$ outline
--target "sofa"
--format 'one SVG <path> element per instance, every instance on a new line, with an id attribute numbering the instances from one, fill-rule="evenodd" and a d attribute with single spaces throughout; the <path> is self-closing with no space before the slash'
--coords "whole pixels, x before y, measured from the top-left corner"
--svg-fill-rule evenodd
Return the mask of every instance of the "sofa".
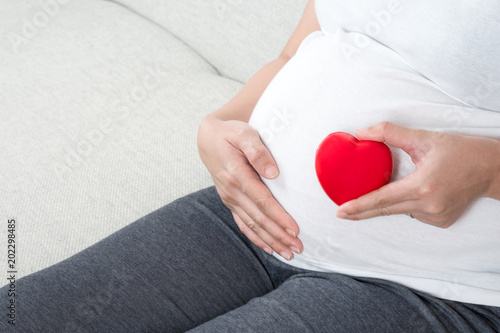
<path id="1" fill-rule="evenodd" d="M 210 176 L 199 159 L 196 143 L 197 128 L 203 117 L 226 103 L 258 69 L 278 55 L 300 19 L 306 0 L 64 0 L 11 0 L 0 3 L 0 210 L 1 214 L 0 243 L 5 250 L 9 234 L 15 234 L 17 278 L 45 268 L 74 254 L 177 198 L 213 184 Z M 0 261 L 1 267 L 7 267 L 7 253 L 3 249 Z M 15 220 L 15 231 L 9 233 L 7 223 Z"/>

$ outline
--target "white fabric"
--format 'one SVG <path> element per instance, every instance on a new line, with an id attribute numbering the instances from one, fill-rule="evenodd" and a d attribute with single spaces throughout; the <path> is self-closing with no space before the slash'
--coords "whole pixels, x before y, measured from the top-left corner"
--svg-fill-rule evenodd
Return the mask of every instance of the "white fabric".
<path id="1" fill-rule="evenodd" d="M 356 222 L 335 218 L 337 207 L 322 190 L 315 173 L 314 158 L 318 143 L 331 132 L 342 131 L 354 134 L 356 129 L 387 121 L 413 128 L 454 132 L 500 139 L 500 106 L 500 96 L 494 85 L 481 86 L 484 76 L 494 81 L 498 79 L 500 49 L 497 41 L 500 31 L 496 17 L 500 17 L 500 4 L 492 1 L 469 2 L 429 1 L 395 3 L 380 1 L 336 1 L 316 0 L 316 7 L 322 30 L 313 33 L 304 40 L 297 53 L 273 80 L 258 103 L 249 123 L 257 129 L 276 160 L 281 172 L 277 179 L 265 182 L 276 198 L 298 223 L 305 250 L 288 264 L 309 269 L 375 277 L 391 280 L 441 298 L 472 303 L 500 306 L 500 202 L 486 198 L 479 199 L 450 229 L 440 229 L 402 215 L 375 218 Z M 392 150 L 395 163 L 393 180 L 409 175 L 415 168 L 408 155 L 397 148 Z M 352 28 L 378 22 L 371 13 L 385 9 L 392 17 L 377 36 Z"/>

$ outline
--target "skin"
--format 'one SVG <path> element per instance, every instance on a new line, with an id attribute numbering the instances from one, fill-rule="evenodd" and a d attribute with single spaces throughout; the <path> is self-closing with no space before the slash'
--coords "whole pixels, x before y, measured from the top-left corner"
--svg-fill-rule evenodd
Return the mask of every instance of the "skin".
<path id="1" fill-rule="evenodd" d="M 360 139 L 384 142 L 390 145 L 402 149 L 411 156 L 417 170 L 408 176 L 340 206 L 337 212 L 338 217 L 351 220 L 360 220 L 380 216 L 411 213 L 413 217 L 422 222 L 441 228 L 447 228 L 454 224 L 471 204 L 480 197 L 489 197 L 500 201 L 500 141 L 487 138 L 406 128 L 387 122 L 369 128 L 358 130 L 355 135 Z"/>
<path id="2" fill-rule="evenodd" d="M 314 0 L 310 0 L 307 4 L 300 22 L 279 56 L 259 70 L 226 105 L 204 118 L 198 130 L 198 146 L 200 157 L 213 178 L 215 186 L 224 204 L 230 209 L 239 228 L 252 242 L 270 254 L 274 251 L 289 261 L 293 256 L 293 252 L 298 253 L 303 252 L 303 245 L 297 237 L 299 230 L 297 224 L 275 199 L 259 177 L 260 176 L 270 179 L 277 177 L 279 173 L 278 167 L 271 154 L 262 142 L 257 131 L 248 125 L 248 121 L 258 100 L 273 78 L 295 53 L 306 36 L 315 31 L 320 30 L 314 7 Z"/>
<path id="3" fill-rule="evenodd" d="M 302 253 L 303 245 L 298 237 L 299 229 L 295 221 L 275 199 L 258 176 L 270 179 L 278 177 L 279 169 L 271 154 L 262 142 L 257 131 L 247 124 L 257 102 L 273 78 L 295 53 L 306 36 L 320 29 L 314 7 L 314 0 L 310 0 L 307 4 L 302 18 L 280 55 L 257 72 L 229 102 L 203 119 L 198 130 L 198 148 L 201 159 L 212 176 L 216 188 L 224 204 L 230 209 L 239 228 L 253 243 L 270 254 L 274 251 L 287 260 L 293 259 L 293 253 Z M 410 155 L 418 170 L 405 178 L 387 185 L 378 190 L 344 204 L 338 210 L 338 217 L 353 220 L 359 220 L 385 215 L 411 213 L 417 220 L 442 228 L 451 226 L 478 197 L 488 197 L 500 200 L 500 141 L 477 137 L 410 129 L 385 122 L 356 132 L 358 139 L 380 141 L 402 149 Z"/>

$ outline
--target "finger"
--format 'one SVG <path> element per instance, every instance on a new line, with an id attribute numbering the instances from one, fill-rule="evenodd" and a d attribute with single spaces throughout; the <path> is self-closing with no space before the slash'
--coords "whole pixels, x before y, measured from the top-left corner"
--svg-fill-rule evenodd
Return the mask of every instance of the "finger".
<path id="1" fill-rule="evenodd" d="M 230 160 L 231 162 L 226 165 L 225 169 L 218 173 L 212 175 L 216 184 L 221 193 L 221 197 L 228 207 L 233 210 L 246 222 L 245 218 L 240 211 L 234 210 L 240 207 L 248 216 L 248 223 L 256 235 L 260 237 L 275 251 L 279 253 L 293 251 L 300 254 L 303 250 L 303 245 L 296 236 L 298 233 L 298 227 L 294 220 L 289 216 L 274 198 L 267 187 L 262 182 L 255 170 L 248 162 L 248 161 L 239 149 Z M 281 211 L 280 221 L 274 220 L 259 209 L 259 207 L 268 206 L 268 199 L 273 199 L 271 205 L 276 207 L 270 211 Z M 252 200 L 247 194 L 249 189 L 255 189 L 250 191 L 254 196 Z M 283 243 L 287 248 L 283 250 Z M 290 232 L 285 231 L 289 228 Z M 277 245 L 273 245 L 275 241 Z M 268 236 L 271 234 L 272 238 Z"/>
<path id="2" fill-rule="evenodd" d="M 362 140 L 368 140 L 384 142 L 391 146 L 402 149 L 408 153 L 411 151 L 419 134 L 418 130 L 411 129 L 389 122 L 383 122 L 367 128 L 359 129 L 355 132 L 357 137 Z"/>
<path id="3" fill-rule="evenodd" d="M 221 192 L 229 192 L 224 196 L 235 205 L 241 206 L 241 202 L 248 202 L 247 208 L 255 211 L 254 216 L 258 216 L 261 213 L 267 216 L 284 230 L 295 238 L 299 233 L 298 225 L 295 221 L 274 198 L 269 190 L 259 177 L 255 170 L 247 163 L 241 161 L 227 166 L 230 171 L 226 171 L 213 176 L 216 187 L 220 188 Z M 302 245 L 300 241 L 294 245 L 300 243 L 299 250 L 302 251 Z M 259 214 L 254 210 L 254 206 L 258 208 Z M 238 197 L 239 192 L 243 193 L 243 197 Z"/>
<path id="4" fill-rule="evenodd" d="M 249 230 L 251 231 L 267 245 L 277 253 L 281 256 L 287 260 L 291 260 L 293 257 L 293 251 L 284 244 L 271 235 L 265 230 L 260 227 L 250 216 L 239 207 L 235 207 L 235 211 L 245 226 L 241 230 L 248 238 L 246 231 Z"/>
<path id="5" fill-rule="evenodd" d="M 239 216 L 239 215 L 233 212 L 232 213 L 233 217 L 241 232 L 254 244 L 266 252 L 271 255 L 273 254 L 273 250 L 258 236 L 247 226 Z M 249 219 L 248 217 L 247 215 L 247 219 Z"/>
<path id="6" fill-rule="evenodd" d="M 274 235 L 279 236 L 279 239 L 288 244 L 296 246 L 299 246 L 299 250 L 302 251 L 302 243 L 296 238 L 300 231 L 296 222 L 286 211 L 274 197 L 265 184 L 259 179 L 255 180 L 247 179 L 242 189 L 243 193 L 248 197 L 249 197 L 253 205 L 248 207 L 253 212 L 253 216 L 257 215 L 261 213 L 263 214 L 276 224 L 276 228 L 266 230 Z"/>
<path id="7" fill-rule="evenodd" d="M 411 184 L 411 174 L 410 176 L 386 185 L 376 190 L 341 205 L 337 211 L 337 217 L 342 218 L 351 215 L 351 216 L 374 210 L 378 210 L 382 211 L 388 207 L 408 200 L 415 199 L 412 191 L 413 187 Z"/>
<path id="8" fill-rule="evenodd" d="M 262 176 L 269 179 L 276 178 L 279 174 L 279 169 L 274 159 L 256 131 L 253 128 L 249 127 L 233 139 L 231 143 L 244 154 L 253 168 Z"/>
<path id="9" fill-rule="evenodd" d="M 220 191 L 228 205 L 249 225 L 256 235 L 262 238 L 272 249 L 278 253 L 285 251 L 292 251 L 300 254 L 303 250 L 303 243 L 296 237 L 299 231 L 297 224 L 274 198 L 269 190 L 261 180 L 255 171 L 248 165 L 239 164 L 238 177 L 231 177 L 231 180 L 216 177 L 216 184 L 219 184 Z M 225 187 L 224 183 L 232 183 Z M 282 248 L 283 243 L 288 249 Z"/>
<path id="10" fill-rule="evenodd" d="M 343 218 L 354 221 L 368 219 L 381 216 L 388 216 L 402 214 L 406 214 L 407 216 L 410 212 L 415 219 L 417 216 L 421 216 L 418 206 L 417 200 L 408 200 L 396 204 L 384 207 L 361 212 L 356 214 L 347 215 Z M 410 218 L 410 216 L 407 217 Z"/>
<path id="11" fill-rule="evenodd" d="M 250 198 L 243 193 L 237 199 L 240 206 L 252 221 L 252 230 L 268 244 L 276 252 L 280 253 L 284 250 L 281 244 L 285 245 L 289 249 L 296 253 L 301 253 L 303 249 L 302 243 L 293 232 L 288 231 L 267 215 L 259 208 L 263 205 L 266 206 L 274 201 L 283 212 L 284 210 L 275 200 L 272 196 L 263 196 L 258 202 L 260 203 L 260 207 Z M 273 243 L 270 243 L 270 240 L 269 236 L 273 238 Z M 286 215 L 291 219 L 291 217 L 285 212 Z M 274 240 L 278 241 L 275 246 Z"/>
<path id="12" fill-rule="evenodd" d="M 303 246 L 300 240 L 289 233 L 268 217 L 258 210 L 255 206 L 242 204 L 242 207 L 255 224 L 253 229 L 257 235 L 263 238 L 276 252 L 280 253 L 285 250 L 281 245 L 282 244 L 292 251 L 299 254 L 302 252 Z M 266 236 L 266 234 L 278 241 L 276 243 Z"/>

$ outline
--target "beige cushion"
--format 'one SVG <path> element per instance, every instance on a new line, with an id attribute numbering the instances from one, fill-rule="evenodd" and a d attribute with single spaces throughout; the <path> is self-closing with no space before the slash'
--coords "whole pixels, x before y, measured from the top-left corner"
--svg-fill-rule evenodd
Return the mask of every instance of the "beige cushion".
<path id="1" fill-rule="evenodd" d="M 197 127 L 203 117 L 226 103 L 241 87 L 243 82 L 263 64 L 276 56 L 293 28 L 305 2 L 227 1 L 134 1 L 129 4 L 142 15 L 116 3 L 99 0 L 21 0 L 7 2 L 0 7 L 0 135 L 0 208 L 2 219 L 13 218 L 17 221 L 17 258 L 19 278 L 62 260 L 100 240 L 111 233 L 181 196 L 213 184 L 198 156 L 196 142 Z M 6 228 L 0 228 L 0 238 L 6 239 Z M 6 255 L 0 257 L 0 266 L 6 267 Z"/>
<path id="2" fill-rule="evenodd" d="M 245 82 L 266 63 L 278 55 L 293 32 L 301 16 L 307 0 L 155 0 L 115 0 L 165 28 L 195 50 L 199 54 L 214 66 L 221 74 L 240 81 Z"/>
<path id="3" fill-rule="evenodd" d="M 18 259 L 20 276 L 38 270 L 65 258 L 176 198 L 212 184 L 211 178 L 199 159 L 196 146 L 196 130 L 203 116 L 224 104 L 240 89 L 241 84 L 233 80 L 222 78 L 213 67 L 183 42 L 162 28 L 126 9 L 111 2 L 94 0 L 73 0 L 62 7 L 50 21 L 15 49 L 11 43 L 14 34 L 23 36 L 24 16 L 30 22 L 35 13 L 42 11 L 35 0 L 32 6 L 1 14 L 19 18 L 3 24 L 0 44 L 5 47 L 0 57 L 0 149 L 2 156 L 0 167 L 0 209 L 3 219 L 16 218 L 18 227 Z M 1 228 L 0 235 L 5 240 L 6 228 Z M 4 268 L 6 256 L 0 256 Z"/>

